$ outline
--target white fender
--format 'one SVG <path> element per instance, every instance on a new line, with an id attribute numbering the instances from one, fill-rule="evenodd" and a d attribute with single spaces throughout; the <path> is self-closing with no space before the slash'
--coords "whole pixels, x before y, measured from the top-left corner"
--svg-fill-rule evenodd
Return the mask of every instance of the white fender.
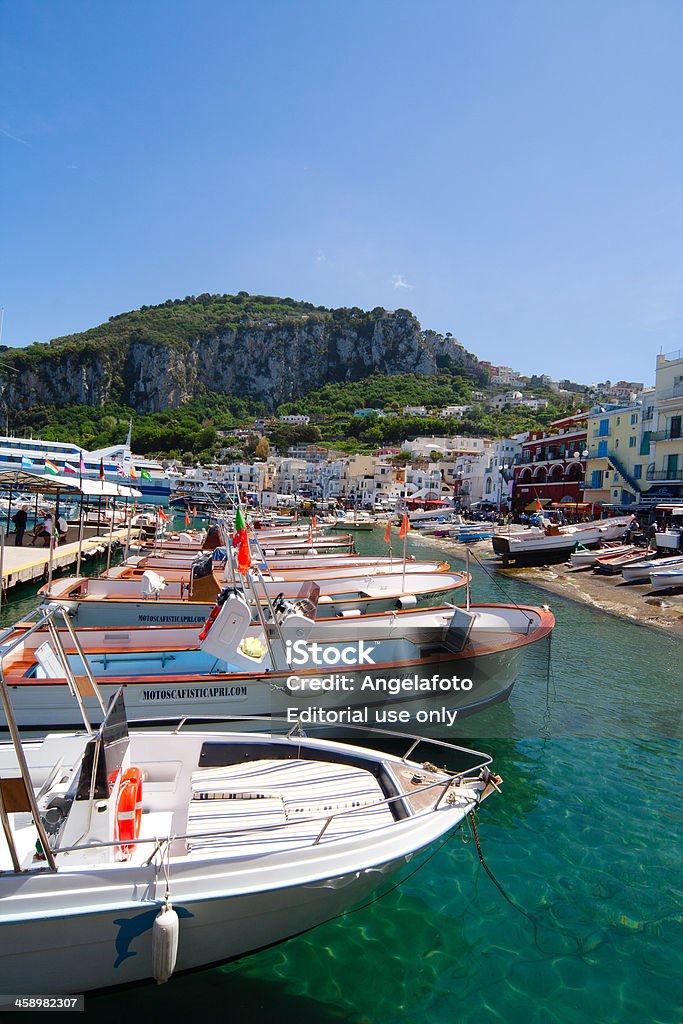
<path id="1" fill-rule="evenodd" d="M 170 903 L 166 903 L 159 912 L 153 923 L 152 944 L 153 976 L 158 984 L 166 983 L 172 975 L 176 966 L 179 936 L 179 919 L 177 914 Z"/>

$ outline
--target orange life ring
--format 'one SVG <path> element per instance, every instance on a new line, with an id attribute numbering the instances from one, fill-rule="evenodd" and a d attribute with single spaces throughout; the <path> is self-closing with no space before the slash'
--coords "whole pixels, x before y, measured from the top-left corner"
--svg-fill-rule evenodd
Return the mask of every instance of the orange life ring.
<path id="1" fill-rule="evenodd" d="M 139 837 L 142 817 L 142 770 L 137 767 L 131 767 L 124 772 L 121 779 L 116 807 L 115 832 L 115 838 L 121 842 L 120 851 L 123 859 L 127 859 L 133 849 L 131 843 Z"/>

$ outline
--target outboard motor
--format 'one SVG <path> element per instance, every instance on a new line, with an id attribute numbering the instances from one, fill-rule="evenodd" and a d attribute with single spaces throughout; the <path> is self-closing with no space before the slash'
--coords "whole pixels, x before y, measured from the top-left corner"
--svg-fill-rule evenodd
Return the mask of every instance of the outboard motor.
<path id="1" fill-rule="evenodd" d="M 213 566 L 212 554 L 203 554 L 193 559 L 192 566 L 192 575 L 194 579 L 199 579 L 211 575 Z"/>

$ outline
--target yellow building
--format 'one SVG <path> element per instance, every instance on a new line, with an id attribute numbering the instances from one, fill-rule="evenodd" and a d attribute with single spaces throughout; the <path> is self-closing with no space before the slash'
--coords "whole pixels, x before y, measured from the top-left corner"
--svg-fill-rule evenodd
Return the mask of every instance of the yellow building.
<path id="1" fill-rule="evenodd" d="M 653 391 L 644 392 L 642 403 L 632 404 L 598 406 L 589 413 L 587 444 L 589 455 L 586 466 L 584 501 L 593 504 L 625 506 L 640 502 L 643 492 L 650 486 L 647 473 L 650 460 Z"/>
<path id="2" fill-rule="evenodd" d="M 657 360 L 654 411 L 656 420 L 655 429 L 652 435 L 653 448 L 647 475 L 652 492 L 662 499 L 683 497 L 683 350 L 659 356 Z"/>

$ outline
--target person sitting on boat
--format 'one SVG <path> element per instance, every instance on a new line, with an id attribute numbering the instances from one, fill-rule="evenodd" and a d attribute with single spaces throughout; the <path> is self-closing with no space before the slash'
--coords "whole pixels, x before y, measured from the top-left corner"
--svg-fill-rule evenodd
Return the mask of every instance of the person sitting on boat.
<path id="1" fill-rule="evenodd" d="M 44 548 L 50 546 L 52 536 L 54 529 L 54 525 L 52 513 L 46 513 L 45 520 L 35 525 L 33 532 L 33 537 L 31 542 L 31 546 L 35 545 L 36 540 L 42 539 Z"/>

